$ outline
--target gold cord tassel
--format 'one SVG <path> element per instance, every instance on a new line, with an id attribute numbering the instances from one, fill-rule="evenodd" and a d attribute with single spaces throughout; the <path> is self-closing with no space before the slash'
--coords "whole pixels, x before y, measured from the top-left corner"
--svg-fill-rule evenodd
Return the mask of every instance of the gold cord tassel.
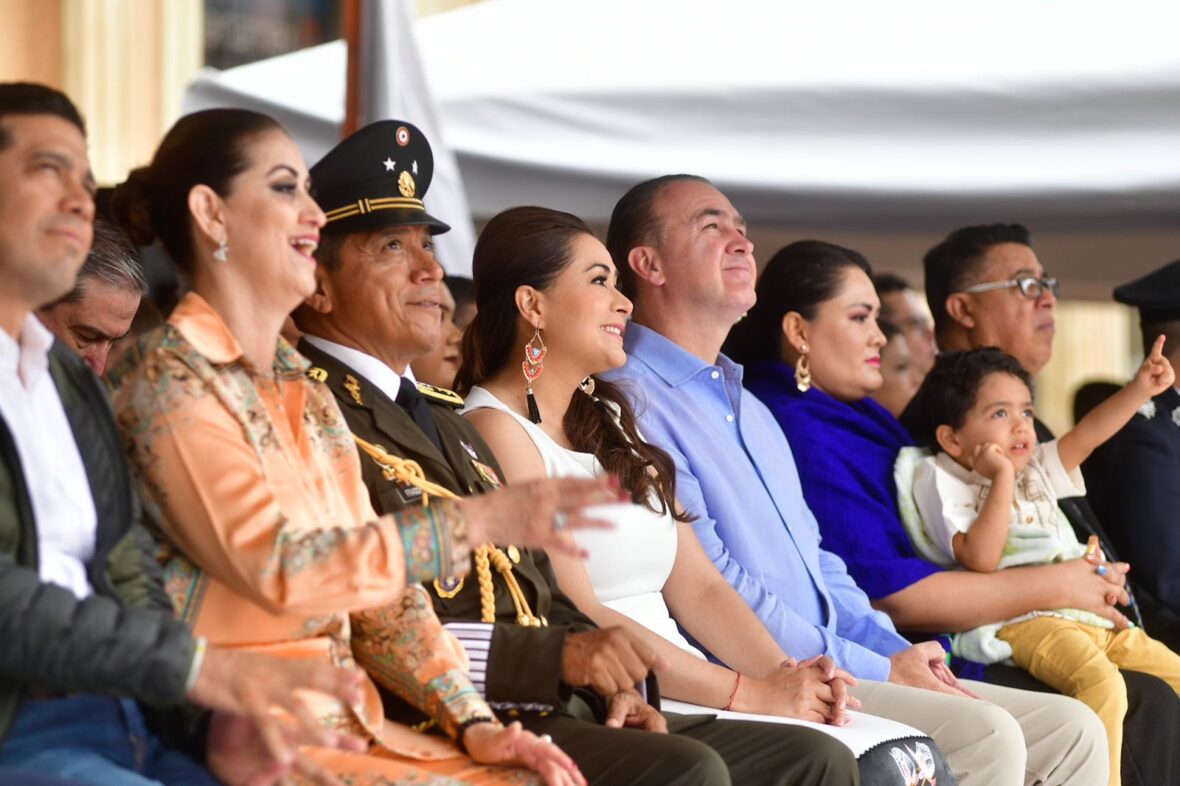
<path id="1" fill-rule="evenodd" d="M 495 593 L 491 570 L 492 563 L 504 579 L 517 611 L 517 621 L 519 625 L 536 627 L 547 625 L 547 621 L 534 615 L 513 573 L 511 560 L 495 544 L 484 544 L 473 550 L 480 593 L 481 620 L 486 623 L 495 623 Z M 382 470 L 383 475 L 386 479 L 415 486 L 423 491 L 422 504 L 428 507 L 430 494 L 445 499 L 459 499 L 458 495 L 445 487 L 427 480 L 419 464 L 412 460 L 392 455 L 381 446 L 370 443 L 358 436 L 352 435 L 357 444 Z"/>

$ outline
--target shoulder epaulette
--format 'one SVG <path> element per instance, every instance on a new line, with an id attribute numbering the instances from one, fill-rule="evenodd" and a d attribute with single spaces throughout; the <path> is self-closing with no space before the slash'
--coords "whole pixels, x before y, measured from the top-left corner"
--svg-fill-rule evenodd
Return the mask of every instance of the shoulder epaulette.
<path id="1" fill-rule="evenodd" d="M 463 398 L 458 394 L 453 391 L 435 386 L 422 382 L 417 382 L 417 388 L 421 394 L 430 400 L 443 403 L 457 408 L 462 406 L 464 402 Z"/>

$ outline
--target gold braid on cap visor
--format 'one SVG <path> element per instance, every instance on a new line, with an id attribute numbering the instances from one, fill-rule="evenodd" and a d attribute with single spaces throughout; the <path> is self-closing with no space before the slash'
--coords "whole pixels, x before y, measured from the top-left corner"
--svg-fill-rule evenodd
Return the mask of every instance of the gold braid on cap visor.
<path id="1" fill-rule="evenodd" d="M 515 605 L 518 625 L 533 627 L 548 626 L 548 620 L 534 615 L 512 571 L 512 563 L 506 554 L 495 545 L 488 543 L 476 548 L 474 554 L 480 592 L 481 622 L 495 623 L 495 593 L 491 572 L 492 564 L 502 576 Z M 422 505 L 428 507 L 430 494 L 447 499 L 459 499 L 458 495 L 446 488 L 428 480 L 417 462 L 392 455 L 380 446 L 353 435 L 357 444 L 382 470 L 383 476 L 388 480 L 415 486 L 422 491 Z"/>
<path id="2" fill-rule="evenodd" d="M 388 198 L 359 199 L 354 203 L 325 212 L 328 223 L 350 217 L 367 214 L 378 210 L 395 209 L 414 209 L 418 211 L 424 211 L 424 204 L 420 198 L 386 197 Z"/>

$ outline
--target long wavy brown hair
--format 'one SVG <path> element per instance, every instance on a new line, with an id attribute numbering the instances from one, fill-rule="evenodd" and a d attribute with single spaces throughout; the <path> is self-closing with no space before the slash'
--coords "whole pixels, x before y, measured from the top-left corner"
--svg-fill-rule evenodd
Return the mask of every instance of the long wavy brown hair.
<path id="1" fill-rule="evenodd" d="M 525 285 L 544 292 L 572 261 L 572 241 L 580 235 L 594 235 L 585 222 L 568 213 L 540 207 L 515 207 L 499 213 L 488 222 L 476 243 L 473 262 L 477 315 L 464 333 L 462 361 L 455 384 L 463 395 L 511 362 L 522 350 L 517 331 L 516 289 Z M 630 402 L 617 385 L 596 377 L 594 398 L 576 389 L 562 420 L 563 431 L 575 450 L 595 455 L 607 471 L 617 476 L 634 501 L 661 515 L 670 510 L 678 521 L 691 521 L 691 517 L 674 509 L 676 468 L 667 452 L 640 439 Z M 610 405 L 618 409 L 618 425 Z"/>

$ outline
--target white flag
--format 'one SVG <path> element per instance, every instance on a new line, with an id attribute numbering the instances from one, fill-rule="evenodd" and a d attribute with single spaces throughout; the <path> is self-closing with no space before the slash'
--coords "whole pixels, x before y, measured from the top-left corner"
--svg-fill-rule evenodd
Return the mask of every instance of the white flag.
<path id="1" fill-rule="evenodd" d="M 359 127 L 384 118 L 405 120 L 420 128 L 430 142 L 434 156 L 434 175 L 424 201 L 428 212 L 451 226 L 450 232 L 435 237 L 435 254 L 447 273 L 470 277 L 475 232 L 466 194 L 455 156 L 446 145 L 434 103 L 429 92 L 413 33 L 414 0 L 362 0 L 361 37 L 362 52 Z"/>

